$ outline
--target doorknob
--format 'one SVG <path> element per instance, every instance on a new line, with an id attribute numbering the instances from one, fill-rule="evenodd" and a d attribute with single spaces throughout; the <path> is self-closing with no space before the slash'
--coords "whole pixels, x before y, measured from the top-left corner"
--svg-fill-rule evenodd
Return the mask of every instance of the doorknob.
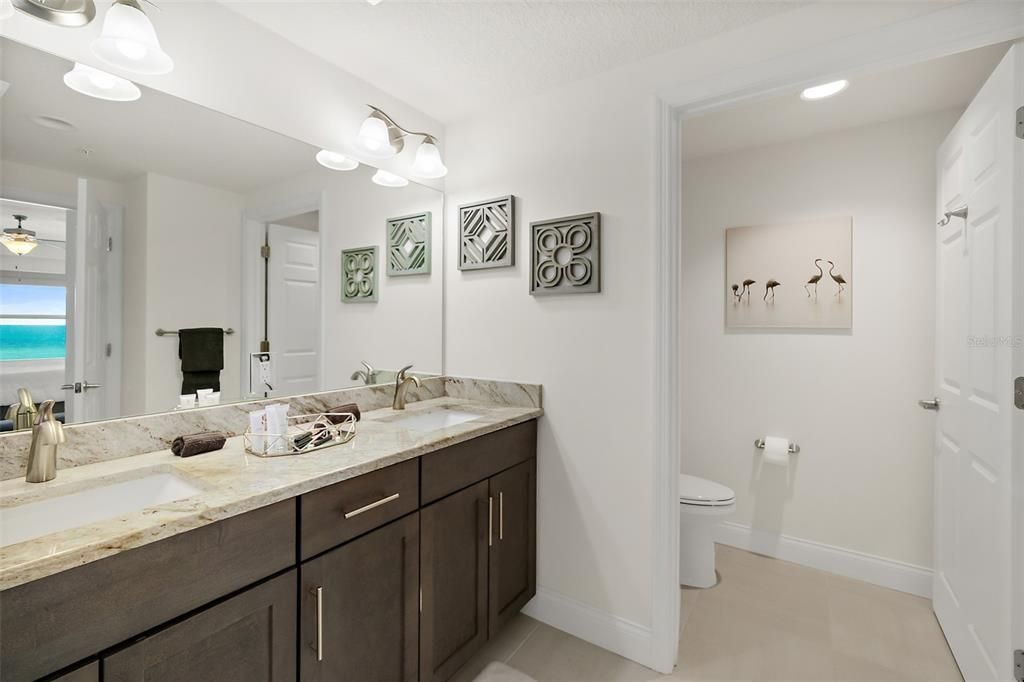
<path id="1" fill-rule="evenodd" d="M 83 382 L 78 382 L 71 384 L 65 384 L 61 386 L 61 390 L 72 390 L 77 394 L 82 393 L 90 389 L 95 389 L 102 388 L 102 385 L 90 383 L 87 381 Z"/>
<path id="2" fill-rule="evenodd" d="M 82 391 L 86 391 L 90 389 L 95 389 L 102 388 L 102 385 L 96 384 L 91 383 L 86 380 L 86 381 L 82 383 Z"/>
<path id="3" fill-rule="evenodd" d="M 941 401 L 937 398 L 927 400 L 919 400 L 918 403 L 923 409 L 937 411 L 940 409 Z"/>

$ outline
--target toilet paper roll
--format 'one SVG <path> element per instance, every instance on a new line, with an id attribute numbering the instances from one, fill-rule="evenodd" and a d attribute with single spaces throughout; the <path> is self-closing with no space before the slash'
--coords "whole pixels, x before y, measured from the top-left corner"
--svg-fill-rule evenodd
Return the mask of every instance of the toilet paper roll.
<path id="1" fill-rule="evenodd" d="M 768 436 L 764 438 L 763 459 L 763 463 L 779 466 L 788 466 L 790 461 L 789 444 L 788 439 L 774 436 Z"/>

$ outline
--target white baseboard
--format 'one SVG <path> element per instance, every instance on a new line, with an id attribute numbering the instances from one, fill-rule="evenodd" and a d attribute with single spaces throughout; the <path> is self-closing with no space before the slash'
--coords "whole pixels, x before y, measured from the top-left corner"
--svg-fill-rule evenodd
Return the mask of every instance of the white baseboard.
<path id="1" fill-rule="evenodd" d="M 817 542 L 751 528 L 747 525 L 729 521 L 722 521 L 716 530 L 716 542 L 885 587 L 927 598 L 932 596 L 932 569 Z"/>
<path id="2" fill-rule="evenodd" d="M 523 610 L 525 614 L 558 629 L 645 666 L 652 667 L 653 643 L 652 632 L 650 628 L 597 609 L 557 592 L 538 586 L 536 595 Z"/>

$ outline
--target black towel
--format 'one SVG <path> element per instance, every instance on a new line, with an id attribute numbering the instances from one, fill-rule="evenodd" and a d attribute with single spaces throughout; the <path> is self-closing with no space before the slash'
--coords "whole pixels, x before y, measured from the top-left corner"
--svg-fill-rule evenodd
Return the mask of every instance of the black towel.
<path id="1" fill-rule="evenodd" d="M 179 355 L 183 377 L 181 395 L 195 394 L 199 389 L 211 389 L 216 392 L 220 390 L 220 372 L 223 368 L 223 328 L 194 328 L 179 330 Z"/>
<path id="2" fill-rule="evenodd" d="M 172 443 L 171 449 L 173 454 L 183 457 L 189 457 L 207 452 L 222 449 L 226 441 L 226 435 L 221 432 L 202 432 L 176 437 Z"/>
<path id="3" fill-rule="evenodd" d="M 340 424 L 346 419 L 341 416 L 334 416 L 338 414 L 349 413 L 354 415 L 356 421 L 360 421 L 361 417 L 360 409 L 356 403 L 350 403 L 331 408 L 328 411 L 329 414 L 327 418 L 334 424 Z"/>

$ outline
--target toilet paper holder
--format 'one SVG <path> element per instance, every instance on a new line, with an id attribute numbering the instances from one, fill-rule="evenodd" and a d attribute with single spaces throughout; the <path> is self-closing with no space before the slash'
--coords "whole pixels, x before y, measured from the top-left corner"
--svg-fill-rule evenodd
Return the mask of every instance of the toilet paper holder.
<path id="1" fill-rule="evenodd" d="M 791 454 L 796 454 L 800 452 L 800 448 L 798 444 L 789 441 L 788 448 L 788 452 Z M 765 443 L 762 438 L 759 438 L 754 441 L 754 446 L 759 449 L 765 449 Z"/>

